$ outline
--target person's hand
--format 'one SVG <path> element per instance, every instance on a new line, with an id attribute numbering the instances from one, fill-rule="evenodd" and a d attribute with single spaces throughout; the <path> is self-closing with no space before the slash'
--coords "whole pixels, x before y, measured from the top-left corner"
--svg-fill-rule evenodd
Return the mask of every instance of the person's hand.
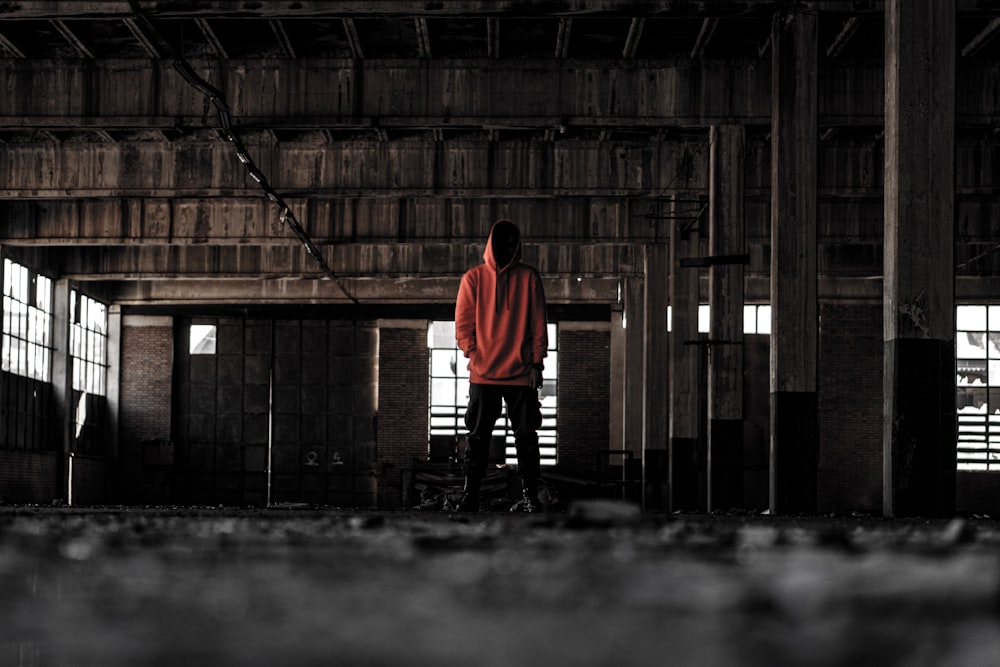
<path id="1" fill-rule="evenodd" d="M 533 389 L 538 389 L 542 386 L 543 380 L 542 375 L 542 371 L 536 369 L 532 369 L 529 378 L 529 387 Z"/>

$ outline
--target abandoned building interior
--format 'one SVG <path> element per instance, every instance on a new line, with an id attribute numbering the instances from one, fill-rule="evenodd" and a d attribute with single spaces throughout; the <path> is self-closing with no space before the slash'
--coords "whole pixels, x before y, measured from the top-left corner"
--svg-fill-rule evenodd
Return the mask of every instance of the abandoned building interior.
<path id="1" fill-rule="evenodd" d="M 462 453 L 469 374 L 454 339 L 454 304 L 461 274 L 480 262 L 490 225 L 504 216 L 521 226 L 523 258 L 544 277 L 550 344 L 541 392 L 543 477 L 558 496 L 625 498 L 652 512 L 755 512 L 905 517 L 1000 512 L 1000 204 L 995 184 L 1000 163 L 1000 7 L 984 0 L 737 0 L 365 1 L 28 0 L 0 4 L 0 248 L 3 276 L 2 369 L 0 376 L 0 499 L 7 504 L 237 506 L 313 506 L 392 509 L 446 506 Z M 502 497 L 513 462 L 512 435 L 502 422 L 495 433 L 492 474 Z"/>

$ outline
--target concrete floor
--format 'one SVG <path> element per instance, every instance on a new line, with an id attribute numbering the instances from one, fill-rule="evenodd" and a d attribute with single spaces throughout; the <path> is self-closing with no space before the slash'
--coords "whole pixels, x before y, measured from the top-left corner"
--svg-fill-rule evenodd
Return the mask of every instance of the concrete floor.
<path id="1" fill-rule="evenodd" d="M 640 516 L 631 506 L 590 500 L 553 515 L 405 513 L 301 509 L 254 510 L 175 508 L 0 508 L 0 666 L 377 665 L 925 665 L 1000 665 L 1000 527 L 993 519 L 890 521 L 865 517 L 785 518 L 754 516 Z"/>

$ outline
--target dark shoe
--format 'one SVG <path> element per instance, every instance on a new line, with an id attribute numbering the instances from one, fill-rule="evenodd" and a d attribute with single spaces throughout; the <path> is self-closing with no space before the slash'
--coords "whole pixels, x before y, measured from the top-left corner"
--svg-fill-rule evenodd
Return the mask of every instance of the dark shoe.
<path id="1" fill-rule="evenodd" d="M 480 512 L 480 501 L 479 496 L 465 493 L 459 502 L 455 510 L 457 512 Z"/>
<path id="2" fill-rule="evenodd" d="M 510 508 L 510 512 L 515 513 L 532 513 L 540 511 L 537 501 L 525 495 Z"/>

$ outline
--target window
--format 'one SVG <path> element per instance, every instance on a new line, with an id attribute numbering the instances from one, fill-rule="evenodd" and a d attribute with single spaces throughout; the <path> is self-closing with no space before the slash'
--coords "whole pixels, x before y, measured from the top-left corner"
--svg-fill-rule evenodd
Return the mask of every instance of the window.
<path id="1" fill-rule="evenodd" d="M 70 297 L 71 310 L 70 315 L 71 328 L 70 333 L 70 345 L 73 367 L 73 389 L 93 395 L 105 396 L 106 391 L 107 347 L 107 309 L 106 305 L 73 290 Z"/>
<path id="2" fill-rule="evenodd" d="M 956 308 L 956 348 L 958 441 L 957 446 L 958 470 L 1000 471 L 1000 305 L 963 305 Z"/>
<path id="3" fill-rule="evenodd" d="M 216 352 L 216 338 L 217 336 L 216 325 L 198 324 L 190 324 L 189 349 L 190 355 L 214 355 Z"/>
<path id="4" fill-rule="evenodd" d="M 2 370 L 45 382 L 50 380 L 51 371 L 52 301 L 52 284 L 50 279 L 8 259 L 4 259 L 3 279 Z"/>
<path id="5" fill-rule="evenodd" d="M 469 373 L 464 355 L 456 346 L 454 322 L 448 321 L 431 322 L 428 332 L 428 346 L 430 350 L 430 431 L 431 441 L 442 439 L 449 442 L 466 433 L 464 418 L 469 396 Z M 549 348 L 543 373 L 543 385 L 540 395 L 542 407 L 543 423 L 538 432 L 542 465 L 554 465 L 557 460 L 556 421 L 556 374 L 558 359 L 556 324 L 550 323 L 548 327 Z M 516 464 L 516 453 L 513 433 L 508 422 L 505 405 L 494 432 L 494 437 L 503 437 L 506 444 L 505 461 L 509 464 Z"/>
<path id="6" fill-rule="evenodd" d="M 771 334 L 771 305 L 744 305 L 744 334 Z M 701 303 L 698 308 L 698 333 L 710 333 L 710 305 Z M 672 329 L 672 306 L 667 307 L 667 329 L 669 333 Z"/>

